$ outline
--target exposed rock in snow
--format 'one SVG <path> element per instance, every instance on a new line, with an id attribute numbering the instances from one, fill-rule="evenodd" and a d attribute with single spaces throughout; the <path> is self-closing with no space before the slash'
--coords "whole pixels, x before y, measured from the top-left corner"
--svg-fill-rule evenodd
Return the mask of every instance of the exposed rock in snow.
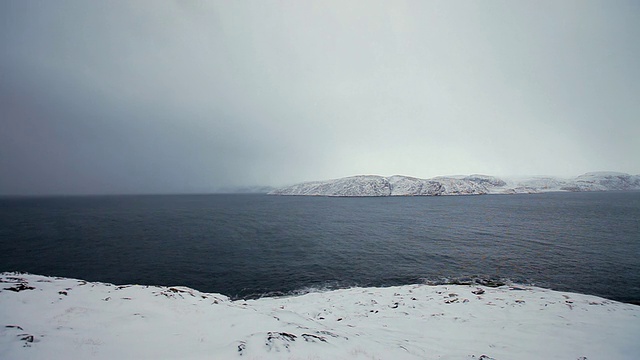
<path id="1" fill-rule="evenodd" d="M 439 285 L 411 285 L 383 288 L 355 288 L 295 296 L 244 301 L 232 301 L 224 295 L 205 293 L 184 287 L 124 286 L 26 274 L 2 273 L 0 277 L 0 358 L 7 359 L 317 359 L 637 359 L 640 352 L 640 306 L 621 303 L 593 296 L 523 286 Z"/>
<path id="2" fill-rule="evenodd" d="M 386 177 L 371 175 L 364 175 L 324 181 L 303 183 L 271 191 L 269 194 L 276 195 L 346 196 L 421 196 L 454 195 L 506 194 L 552 192 L 557 191 L 597 191 L 620 190 L 640 190 L 640 175 L 631 175 L 623 173 L 605 172 L 594 172 L 585 174 L 572 179 L 566 179 L 551 177 L 535 177 L 523 179 L 502 179 L 492 176 L 480 175 L 441 177 L 426 179 L 397 175 Z"/>
<path id="3" fill-rule="evenodd" d="M 486 194 L 490 192 L 488 184 L 484 181 L 477 182 L 466 178 L 441 177 L 437 177 L 432 179 L 442 184 L 445 190 L 441 195 L 469 195 L 476 194 L 474 195 Z"/>
<path id="4" fill-rule="evenodd" d="M 640 189 L 640 175 L 633 176 L 625 173 L 611 172 L 592 172 L 578 176 L 575 180 L 578 186 L 582 189 L 607 190 L 619 190 Z"/>
<path id="5" fill-rule="evenodd" d="M 389 196 L 391 193 L 391 186 L 389 180 L 383 176 L 365 175 L 361 175 L 333 180 L 304 183 L 288 187 L 285 192 L 280 192 L 284 189 L 273 190 L 270 194 L 292 195 L 331 196 Z"/>
<path id="6" fill-rule="evenodd" d="M 390 196 L 403 196 L 426 195 L 441 195 L 445 190 L 442 184 L 436 181 L 427 180 L 410 177 L 396 175 L 388 178 L 391 188 Z"/>

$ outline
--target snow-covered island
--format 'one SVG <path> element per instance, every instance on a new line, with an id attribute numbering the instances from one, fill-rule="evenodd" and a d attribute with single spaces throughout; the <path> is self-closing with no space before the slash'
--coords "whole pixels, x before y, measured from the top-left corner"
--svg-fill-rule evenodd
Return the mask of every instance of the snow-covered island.
<path id="1" fill-rule="evenodd" d="M 516 285 L 495 287 L 471 285 L 411 285 L 383 288 L 356 288 L 304 294 L 299 296 L 232 301 L 224 295 L 199 292 L 189 288 L 110 284 L 18 273 L 1 273 L 0 278 L 0 359 L 356 359 L 569 359 L 637 359 L 640 355 L 640 306 L 617 302 L 593 296 Z"/>
<path id="2" fill-rule="evenodd" d="M 484 175 L 437 177 L 429 179 L 423 179 L 398 175 L 387 177 L 372 175 L 362 175 L 331 180 L 302 183 L 274 190 L 268 193 L 274 195 L 338 196 L 350 197 L 371 196 L 423 196 L 456 195 L 507 194 L 567 191 L 600 191 L 623 190 L 640 190 L 640 175 L 630 175 L 625 173 L 611 172 L 594 172 L 581 175 L 575 178 L 566 179 L 553 177 L 536 177 L 517 179 L 505 179 Z"/>

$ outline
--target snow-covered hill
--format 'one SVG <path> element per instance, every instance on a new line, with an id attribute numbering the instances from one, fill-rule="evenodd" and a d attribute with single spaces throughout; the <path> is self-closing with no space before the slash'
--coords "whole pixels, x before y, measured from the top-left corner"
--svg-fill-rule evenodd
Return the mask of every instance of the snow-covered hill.
<path id="1" fill-rule="evenodd" d="M 569 179 L 550 177 L 536 177 L 517 179 L 501 179 L 493 176 L 479 175 L 443 177 L 424 179 L 398 175 L 387 177 L 372 175 L 362 175 L 332 180 L 302 183 L 274 190 L 268 193 L 274 195 L 338 196 L 417 196 L 500 194 L 531 193 L 562 191 L 597 191 L 620 190 L 640 190 L 640 175 L 630 175 L 625 173 L 609 172 L 591 172 Z"/>
<path id="2" fill-rule="evenodd" d="M 589 295 L 555 291 L 529 286 L 506 285 L 495 288 L 479 285 L 411 285 L 383 288 L 356 288 L 306 294 L 301 296 L 232 301 L 224 295 L 207 293 L 180 286 L 166 287 L 134 285 L 117 285 L 27 274 L 0 273 L 0 359 L 356 359 L 466 359 L 470 360 L 539 359 L 637 359 L 640 352 L 640 306 L 621 303 Z"/>

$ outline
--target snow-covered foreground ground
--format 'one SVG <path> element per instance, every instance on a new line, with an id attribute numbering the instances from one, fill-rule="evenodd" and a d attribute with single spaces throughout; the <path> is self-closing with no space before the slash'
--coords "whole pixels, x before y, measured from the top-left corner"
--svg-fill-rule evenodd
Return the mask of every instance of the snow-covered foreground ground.
<path id="1" fill-rule="evenodd" d="M 25 274 L 3 273 L 0 278 L 0 359 L 366 359 L 640 359 L 640 307 L 591 296 L 522 286 L 493 288 L 461 285 L 413 285 L 384 288 L 356 288 L 281 298 L 268 298 L 246 301 L 231 301 L 223 295 L 203 293 L 183 287 L 123 286 Z"/>

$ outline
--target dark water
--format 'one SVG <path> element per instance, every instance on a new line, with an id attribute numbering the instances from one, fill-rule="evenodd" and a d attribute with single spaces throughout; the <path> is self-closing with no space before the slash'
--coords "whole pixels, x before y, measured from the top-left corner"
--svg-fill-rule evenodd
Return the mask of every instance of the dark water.
<path id="1" fill-rule="evenodd" d="M 260 195 L 119 196 L 92 197 L 6 198 L 0 200 L 0 271 L 21 271 L 122 284 L 129 283 L 189 286 L 207 292 L 217 292 L 236 297 L 252 297 L 285 293 L 312 288 L 395 285 L 479 276 L 494 279 L 502 278 L 555 289 L 587 293 L 640 304 L 640 192 L 608 192 L 604 193 L 568 193 L 448 197 L 370 198 L 283 197 Z"/>

